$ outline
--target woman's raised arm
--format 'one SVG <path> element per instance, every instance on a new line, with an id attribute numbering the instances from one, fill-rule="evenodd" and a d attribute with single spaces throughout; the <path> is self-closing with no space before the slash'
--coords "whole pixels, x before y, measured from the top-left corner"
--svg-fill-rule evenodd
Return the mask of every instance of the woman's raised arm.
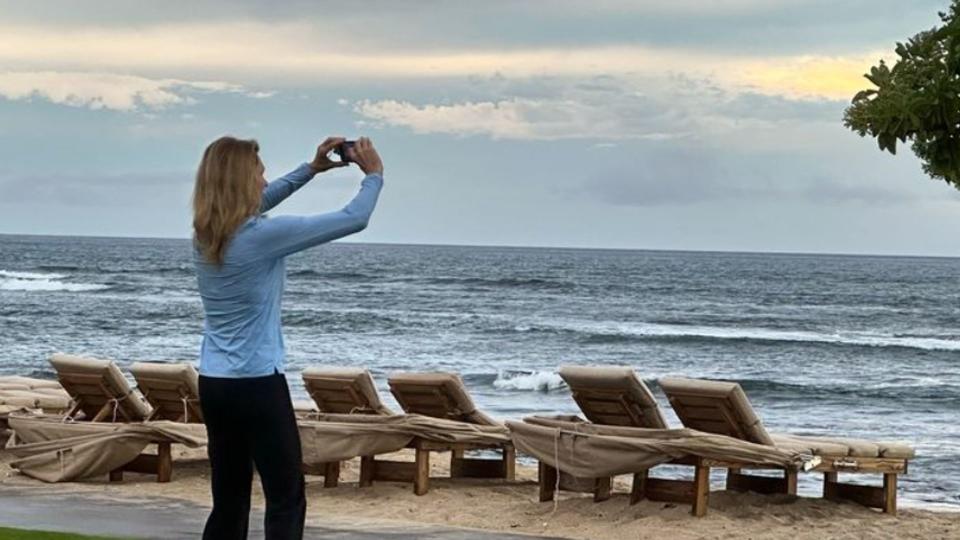
<path id="1" fill-rule="evenodd" d="M 265 213 L 280 203 L 308 182 L 317 174 L 335 168 L 349 165 L 349 163 L 329 160 L 328 155 L 335 147 L 344 142 L 344 137 L 329 137 L 318 146 L 314 159 L 309 163 L 303 163 L 295 170 L 269 183 L 263 192 L 261 201 L 260 212 Z"/>

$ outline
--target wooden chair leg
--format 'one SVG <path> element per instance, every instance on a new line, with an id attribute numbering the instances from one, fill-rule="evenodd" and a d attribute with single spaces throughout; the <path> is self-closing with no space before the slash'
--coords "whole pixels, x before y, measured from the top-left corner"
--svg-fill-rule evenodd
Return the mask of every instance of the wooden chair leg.
<path id="1" fill-rule="evenodd" d="M 612 477 L 605 477 L 595 479 L 594 498 L 594 502 L 602 502 L 607 500 L 611 497 Z"/>
<path id="2" fill-rule="evenodd" d="M 892 515 L 897 515 L 897 498 L 898 476 L 896 473 L 885 473 L 883 481 L 883 499 L 884 503 L 883 508 L 883 512 Z"/>
<path id="3" fill-rule="evenodd" d="M 634 505 L 638 503 L 646 497 L 646 485 L 649 473 L 649 470 L 644 470 L 633 475 L 632 489 L 631 489 L 629 505 Z"/>
<path id="4" fill-rule="evenodd" d="M 548 465 L 541 460 L 538 465 L 538 475 L 539 497 L 540 503 L 554 500 L 554 492 L 558 477 L 558 470 Z"/>
<path id="5" fill-rule="evenodd" d="M 695 472 L 693 484 L 694 488 L 692 514 L 697 517 L 703 517 L 707 512 L 710 485 L 709 482 L 710 468 L 701 464 L 698 459 L 698 463 L 695 467 Z"/>
<path id="6" fill-rule="evenodd" d="M 374 480 L 376 463 L 374 456 L 361 456 L 361 464 L 359 482 L 358 481 L 359 487 L 368 487 L 372 486 Z"/>
<path id="7" fill-rule="evenodd" d="M 324 464 L 324 488 L 333 488 L 338 487 L 340 470 L 340 461 L 335 461 Z"/>
<path id="8" fill-rule="evenodd" d="M 103 420 L 112 410 L 112 406 L 111 402 L 107 402 L 100 408 L 95 416 L 90 420 L 93 422 L 99 422 Z"/>
<path id="9" fill-rule="evenodd" d="M 836 500 L 838 499 L 837 495 L 836 484 L 838 480 L 838 473 L 834 472 L 824 472 L 823 489 L 823 498 L 829 500 Z"/>
<path id="10" fill-rule="evenodd" d="M 725 489 L 729 491 L 736 491 L 736 486 L 735 477 L 741 473 L 741 469 L 737 468 L 730 468 L 727 469 Z"/>
<path id="11" fill-rule="evenodd" d="M 512 444 L 503 447 L 503 463 L 504 479 L 510 482 L 516 481 L 516 449 Z"/>
<path id="12" fill-rule="evenodd" d="M 418 448 L 415 451 L 415 465 L 414 492 L 417 496 L 427 494 L 429 487 L 430 459 L 430 451 Z"/>
<path id="13" fill-rule="evenodd" d="M 463 449 L 455 449 L 451 451 L 450 474 L 450 478 L 458 478 L 462 476 L 462 463 L 465 453 Z"/>
<path id="14" fill-rule="evenodd" d="M 784 478 L 785 484 L 784 488 L 786 494 L 793 495 L 797 495 L 798 475 L 798 471 L 788 469 L 784 471 Z"/>
<path id="15" fill-rule="evenodd" d="M 157 466 L 157 482 L 163 483 L 170 482 L 172 477 L 172 459 L 171 442 L 163 442 L 158 443 Z"/>

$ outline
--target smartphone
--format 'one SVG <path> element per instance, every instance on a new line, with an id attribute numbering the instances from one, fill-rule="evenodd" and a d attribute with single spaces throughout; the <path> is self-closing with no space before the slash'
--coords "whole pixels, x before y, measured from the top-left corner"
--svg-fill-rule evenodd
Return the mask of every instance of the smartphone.
<path id="1" fill-rule="evenodd" d="M 334 151 L 339 157 L 342 162 L 349 162 L 353 161 L 349 158 L 348 150 L 355 145 L 356 141 L 345 141 L 336 147 Z"/>

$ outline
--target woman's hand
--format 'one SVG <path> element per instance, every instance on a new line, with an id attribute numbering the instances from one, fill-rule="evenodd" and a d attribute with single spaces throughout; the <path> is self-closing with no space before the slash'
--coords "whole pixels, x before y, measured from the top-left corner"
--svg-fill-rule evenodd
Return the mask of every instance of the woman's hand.
<path id="1" fill-rule="evenodd" d="M 328 155 L 339 145 L 346 140 L 342 137 L 328 137 L 325 141 L 318 146 L 314 159 L 309 164 L 311 168 L 318 173 L 324 172 L 331 169 L 349 165 L 349 163 L 330 159 Z"/>
<path id="2" fill-rule="evenodd" d="M 366 174 L 383 174 L 383 165 L 380 157 L 369 138 L 360 137 L 354 146 L 348 150 L 348 154 L 351 161 L 356 162 L 362 171 Z"/>

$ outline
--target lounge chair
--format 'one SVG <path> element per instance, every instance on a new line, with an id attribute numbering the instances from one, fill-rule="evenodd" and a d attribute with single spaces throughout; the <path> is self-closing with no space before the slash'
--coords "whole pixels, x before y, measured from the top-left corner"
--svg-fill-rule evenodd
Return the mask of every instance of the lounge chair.
<path id="1" fill-rule="evenodd" d="M 667 429 L 667 424 L 654 396 L 632 368 L 623 366 L 562 366 L 559 372 L 586 419 L 594 424 L 602 426 L 617 426 L 656 429 Z M 554 500 L 558 473 L 560 490 L 593 493 L 595 502 L 601 502 L 610 498 L 612 482 L 611 477 L 593 478 L 575 478 L 540 461 L 540 501 Z M 646 497 L 656 499 L 658 492 L 655 488 L 658 479 L 649 479 L 650 489 Z M 634 475 L 634 482 L 638 485 L 648 479 L 644 471 Z M 582 422 L 576 416 L 559 419 L 574 422 Z"/>
<path id="2" fill-rule="evenodd" d="M 685 427 L 705 432 L 720 434 L 757 444 L 808 453 L 819 458 L 819 464 L 812 469 L 824 473 L 823 497 L 832 500 L 851 500 L 895 515 L 897 508 L 897 486 L 898 476 L 907 472 L 908 462 L 916 453 L 907 445 L 895 443 L 880 443 L 854 439 L 807 437 L 771 434 L 767 432 L 740 385 L 734 382 L 725 382 L 678 378 L 664 378 L 658 382 Z M 752 476 L 741 473 L 742 467 L 735 463 L 702 463 L 708 475 L 710 465 L 728 468 L 727 489 L 796 493 L 796 473 L 788 474 L 784 479 Z M 848 484 L 837 481 L 840 472 L 847 473 L 877 473 L 883 475 L 883 487 Z"/>
<path id="3" fill-rule="evenodd" d="M 74 401 L 74 406 L 66 416 L 72 420 L 101 421 L 115 422 L 120 421 L 144 421 L 151 415 L 151 408 L 128 382 L 113 361 L 88 358 L 57 353 L 50 358 L 50 362 L 56 371 L 60 383 Z"/>
<path id="4" fill-rule="evenodd" d="M 361 486 L 369 486 L 376 480 L 401 481 L 413 481 L 415 494 L 422 495 L 429 490 L 430 452 L 451 452 L 450 474 L 452 478 L 502 478 L 512 481 L 515 477 L 515 450 L 511 442 L 472 443 L 446 442 L 417 437 L 409 445 L 415 452 L 415 463 L 379 460 L 372 456 L 364 456 L 361 460 Z M 477 410 L 462 381 L 457 375 L 446 373 L 404 373 L 391 376 L 388 381 L 392 393 L 406 413 L 454 421 L 462 424 L 501 428 L 505 434 L 507 430 L 503 424 Z M 481 459 L 464 457 L 467 450 L 496 449 L 502 452 L 502 459 Z"/>
<path id="5" fill-rule="evenodd" d="M 660 407 L 649 389 L 630 367 L 616 366 L 564 366 L 558 372 L 570 388 L 585 417 L 595 425 L 646 429 L 667 430 L 668 426 Z M 633 472 L 633 486 L 631 492 L 631 505 L 643 499 L 659 501 L 691 503 L 694 515 L 701 516 L 706 514 L 709 488 L 709 469 L 703 466 L 703 461 L 695 456 L 688 456 L 681 459 L 671 460 L 668 464 L 694 467 L 693 481 L 651 477 L 648 469 Z M 610 498 L 612 478 L 578 478 L 552 468 L 540 460 L 540 501 L 552 500 L 558 483 L 561 490 L 592 493 L 596 502 Z M 764 464 L 755 468 L 782 470 L 787 483 L 781 491 L 795 492 L 796 470 L 792 468 L 773 467 Z M 577 424 L 580 418 L 561 418 L 559 420 Z"/>
<path id="6" fill-rule="evenodd" d="M 327 368 L 311 367 L 303 371 L 302 376 L 306 390 L 316 404 L 320 413 L 337 414 L 365 414 L 390 415 L 395 414 L 382 403 L 373 379 L 369 371 L 357 368 Z"/>
<path id="7" fill-rule="evenodd" d="M 306 420 L 328 414 L 345 415 L 372 415 L 387 416 L 395 414 L 382 403 L 371 374 L 368 370 L 358 368 L 320 367 L 310 367 L 303 371 L 302 376 L 305 388 L 315 405 L 312 410 L 301 416 Z M 302 466 L 305 473 L 324 477 L 324 487 L 337 487 L 339 479 L 340 462 L 305 463 Z"/>
<path id="8" fill-rule="evenodd" d="M 73 400 L 74 405 L 64 418 L 70 421 L 111 422 L 142 422 L 151 418 L 154 410 L 128 382 L 114 362 L 57 353 L 49 359 L 56 372 L 60 383 Z M 137 472 L 157 475 L 157 482 L 169 482 L 172 476 L 172 457 L 170 441 L 157 441 L 157 454 L 144 453 L 120 468 L 110 472 L 110 481 L 122 481 L 124 471 Z"/>
<path id="9" fill-rule="evenodd" d="M 138 389 L 153 409 L 146 420 L 167 420 L 184 423 L 203 423 L 203 417 L 199 402 L 199 374 L 192 364 L 184 363 L 150 362 L 137 362 L 131 365 L 130 370 L 136 380 Z"/>

